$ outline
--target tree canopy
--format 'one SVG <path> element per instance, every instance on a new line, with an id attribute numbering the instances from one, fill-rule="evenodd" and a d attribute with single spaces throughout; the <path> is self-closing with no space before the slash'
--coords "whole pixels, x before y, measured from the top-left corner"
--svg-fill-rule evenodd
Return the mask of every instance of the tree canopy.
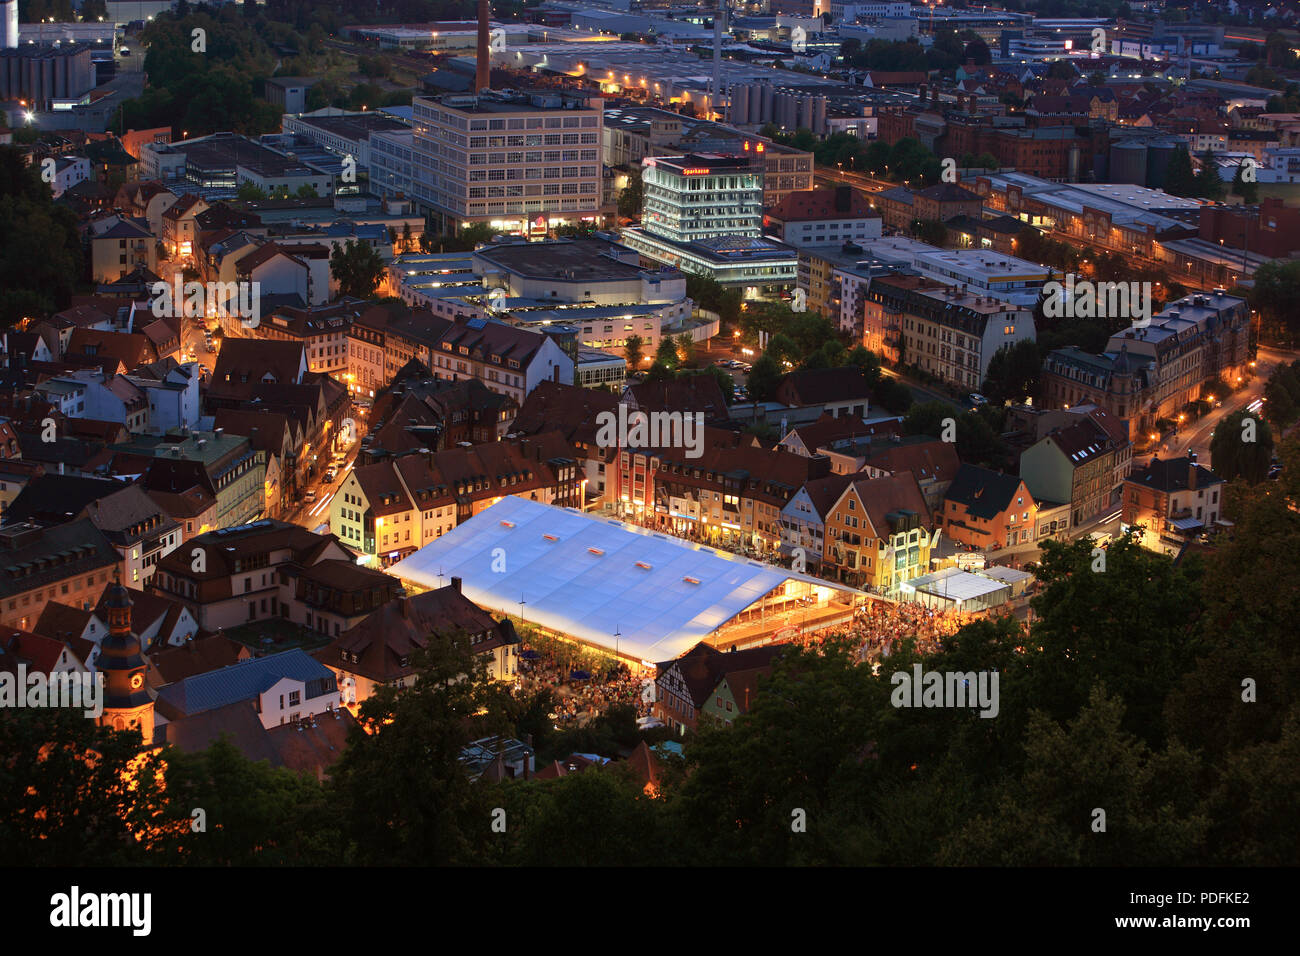
<path id="1" fill-rule="evenodd" d="M 25 317 L 32 317 L 66 308 L 83 272 L 84 257 L 75 214 L 70 209 L 54 203 L 49 186 L 41 180 L 39 165 L 28 166 L 17 147 L 0 145 L 0 234 L 7 241 L 0 241 L 0 321 L 6 329 Z M 23 241 L 12 241 L 20 235 Z"/>
<path id="2" fill-rule="evenodd" d="M 330 259 L 331 276 L 338 282 L 340 295 L 365 299 L 373 295 L 383 277 L 385 265 L 379 253 L 368 242 L 349 239 L 342 246 L 336 245 Z"/>

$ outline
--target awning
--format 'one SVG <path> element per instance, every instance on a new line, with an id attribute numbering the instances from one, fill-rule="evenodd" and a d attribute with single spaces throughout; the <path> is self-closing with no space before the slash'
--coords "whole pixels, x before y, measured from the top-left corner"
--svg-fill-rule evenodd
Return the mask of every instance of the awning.
<path id="1" fill-rule="evenodd" d="M 1200 519 L 1190 518 L 1172 519 L 1171 524 L 1173 528 L 1181 532 L 1186 532 L 1195 530 L 1203 527 L 1203 523 Z"/>

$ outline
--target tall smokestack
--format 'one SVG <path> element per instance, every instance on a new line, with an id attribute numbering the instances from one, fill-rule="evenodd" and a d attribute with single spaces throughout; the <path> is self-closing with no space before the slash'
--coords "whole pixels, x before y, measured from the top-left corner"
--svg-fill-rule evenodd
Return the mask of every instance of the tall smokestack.
<path id="1" fill-rule="evenodd" d="M 13 49 L 19 46 L 19 25 L 18 0 L 3 0 L 0 4 L 0 49 Z"/>
<path id="2" fill-rule="evenodd" d="M 721 71 L 722 22 L 725 17 L 725 0 L 716 0 L 716 4 L 713 25 L 714 40 L 712 84 L 709 112 L 717 112 L 721 99 L 720 69 Z M 712 118 L 707 113 L 705 119 Z"/>
<path id="3" fill-rule="evenodd" d="M 489 0 L 477 0 L 477 15 L 478 21 L 475 92 L 490 88 L 490 65 L 489 20 L 490 16 L 489 5 Z"/>

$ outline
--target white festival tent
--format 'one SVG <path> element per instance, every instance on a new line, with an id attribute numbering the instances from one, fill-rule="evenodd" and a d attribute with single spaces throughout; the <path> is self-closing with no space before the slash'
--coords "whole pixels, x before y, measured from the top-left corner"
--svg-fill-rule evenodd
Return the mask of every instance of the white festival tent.
<path id="1" fill-rule="evenodd" d="M 675 658 L 790 579 L 859 596 L 851 588 L 607 518 L 509 496 L 389 568 L 388 573 L 425 588 L 442 587 L 459 576 L 465 597 L 490 611 L 521 616 L 541 627 L 651 663 Z"/>

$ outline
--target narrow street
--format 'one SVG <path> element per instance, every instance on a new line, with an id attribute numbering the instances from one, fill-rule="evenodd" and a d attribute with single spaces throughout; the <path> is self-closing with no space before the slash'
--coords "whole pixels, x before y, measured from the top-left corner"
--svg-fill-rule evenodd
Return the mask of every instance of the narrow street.
<path id="1" fill-rule="evenodd" d="M 1214 430 L 1224 417 L 1261 399 L 1269 378 L 1278 365 L 1288 363 L 1300 357 L 1299 352 L 1259 347 L 1254 378 L 1241 390 L 1223 399 L 1223 405 L 1192 425 L 1179 431 L 1158 450 L 1161 457 L 1181 457 L 1192 451 L 1196 452 L 1199 462 L 1206 467 L 1212 467 L 1210 444 Z M 1151 461 L 1152 454 L 1134 457 L 1134 469 L 1143 467 Z"/>

